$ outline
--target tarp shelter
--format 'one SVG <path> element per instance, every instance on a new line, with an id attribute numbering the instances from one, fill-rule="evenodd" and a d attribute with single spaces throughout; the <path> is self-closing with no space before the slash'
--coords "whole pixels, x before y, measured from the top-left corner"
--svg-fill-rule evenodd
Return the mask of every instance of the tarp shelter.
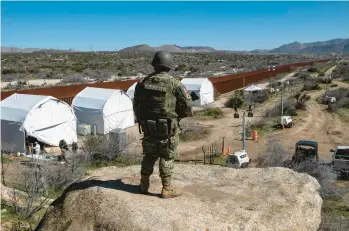
<path id="1" fill-rule="evenodd" d="M 108 89 L 100 88 L 86 87 L 86 88 L 76 95 L 76 96 L 73 100 L 72 105 L 79 124 L 86 124 L 91 126 L 92 132 L 95 124 L 97 134 L 108 134 L 111 130 L 119 128 L 124 129 L 134 125 L 134 117 L 132 100 L 124 91 L 115 89 Z"/>
<path id="2" fill-rule="evenodd" d="M 252 85 L 248 86 L 248 87 L 243 90 L 247 92 L 261 91 L 262 89 L 261 88 L 254 85 Z"/>
<path id="3" fill-rule="evenodd" d="M 77 121 L 72 108 L 66 103 L 53 97 L 49 96 L 22 94 L 15 93 L 2 101 L 1 104 L 1 148 L 4 150 L 22 153 L 26 151 L 25 142 L 26 135 L 35 138 L 41 142 L 54 146 L 58 146 L 60 140 L 64 139 L 69 145 L 73 142 L 77 142 L 77 135 L 76 131 L 77 127 Z"/>
<path id="4" fill-rule="evenodd" d="M 129 88 L 128 88 L 127 92 L 126 92 L 129 97 L 133 100 L 134 98 L 135 89 L 136 85 L 138 82 L 136 82 Z"/>
<path id="5" fill-rule="evenodd" d="M 200 106 L 208 104 L 214 102 L 214 88 L 212 82 L 207 78 L 183 78 L 181 81 L 188 91 L 190 95 L 193 91 L 199 98 L 200 99 L 193 101 L 193 106 Z"/>

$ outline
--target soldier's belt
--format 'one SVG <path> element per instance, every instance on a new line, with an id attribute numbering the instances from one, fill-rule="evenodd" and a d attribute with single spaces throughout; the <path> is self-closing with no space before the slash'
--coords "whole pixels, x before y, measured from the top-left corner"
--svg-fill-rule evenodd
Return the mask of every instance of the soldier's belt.
<path id="1" fill-rule="evenodd" d="M 166 119 L 148 120 L 142 120 L 141 122 L 141 126 L 145 136 L 167 139 L 167 138 L 172 136 L 176 133 L 178 126 L 178 120 L 175 118 L 164 118 Z"/>

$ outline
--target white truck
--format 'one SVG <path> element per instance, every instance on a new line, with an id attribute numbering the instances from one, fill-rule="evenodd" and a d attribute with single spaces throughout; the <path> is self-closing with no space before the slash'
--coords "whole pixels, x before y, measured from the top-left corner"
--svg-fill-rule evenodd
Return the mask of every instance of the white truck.
<path id="1" fill-rule="evenodd" d="M 243 151 L 239 151 L 228 154 L 227 160 L 226 161 L 227 167 L 236 168 L 247 168 L 249 163 L 250 163 L 251 159 L 249 159 L 249 158 L 246 151 L 242 150 Z"/>
<path id="2" fill-rule="evenodd" d="M 333 170 L 336 171 L 339 179 L 347 178 L 349 175 L 349 146 L 337 146 L 337 148 L 335 150 L 331 149 L 330 152 L 333 152 L 332 158 L 332 162 L 331 162 Z"/>

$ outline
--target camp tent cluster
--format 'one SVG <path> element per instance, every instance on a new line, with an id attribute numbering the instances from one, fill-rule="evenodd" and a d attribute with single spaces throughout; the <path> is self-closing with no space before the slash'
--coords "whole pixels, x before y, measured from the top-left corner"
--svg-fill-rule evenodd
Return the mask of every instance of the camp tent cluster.
<path id="1" fill-rule="evenodd" d="M 207 78 L 183 78 L 181 81 L 184 86 L 187 90 L 189 94 L 195 94 L 197 99 L 193 102 L 192 106 L 203 106 L 211 103 L 214 102 L 214 88 L 212 82 Z M 137 82 L 135 82 L 127 91 L 128 96 L 133 99 L 134 95 L 135 89 Z"/>
<path id="2" fill-rule="evenodd" d="M 26 153 L 26 139 L 30 137 L 34 138 L 38 141 L 51 146 L 59 146 L 59 142 L 63 139 L 69 144 L 77 141 L 77 126 L 80 124 L 87 124 L 91 126 L 97 126 L 97 134 L 108 134 L 111 130 L 119 128 L 124 129 L 134 125 L 134 119 L 132 101 L 123 91 L 119 90 L 96 88 L 87 87 L 75 96 L 72 106 L 56 98 L 49 96 L 22 94 L 14 94 L 1 101 L 1 149 L 6 151 Z"/>

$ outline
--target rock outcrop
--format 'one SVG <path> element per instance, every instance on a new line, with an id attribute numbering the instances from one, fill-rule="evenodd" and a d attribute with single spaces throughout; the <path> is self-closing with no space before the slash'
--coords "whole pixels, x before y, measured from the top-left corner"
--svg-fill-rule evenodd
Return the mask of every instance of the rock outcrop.
<path id="1" fill-rule="evenodd" d="M 95 230 L 148 230 L 152 231 L 175 230 L 233 230 L 279 230 L 292 231 L 317 230 L 321 221 L 321 212 L 322 200 L 318 193 L 320 186 L 316 179 L 306 174 L 301 174 L 285 168 L 259 168 L 233 169 L 215 166 L 191 165 L 177 164 L 175 168 L 174 183 L 184 187 L 184 193 L 181 197 L 170 199 L 164 199 L 160 198 L 161 185 L 157 167 L 151 179 L 150 195 L 144 195 L 138 194 L 138 187 L 140 166 L 136 166 L 121 168 L 111 167 L 100 170 L 82 182 L 73 184 L 65 190 L 61 197 L 52 203 L 36 230 L 82 231 Z"/>

